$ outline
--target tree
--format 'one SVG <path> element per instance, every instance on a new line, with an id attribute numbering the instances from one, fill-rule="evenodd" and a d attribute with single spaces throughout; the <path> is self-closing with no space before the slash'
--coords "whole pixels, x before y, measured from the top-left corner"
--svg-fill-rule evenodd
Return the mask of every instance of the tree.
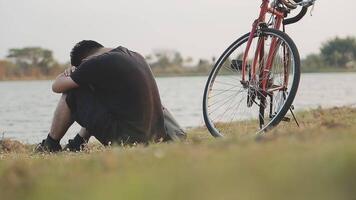
<path id="1" fill-rule="evenodd" d="M 349 63 L 351 63 L 356 60 L 356 38 L 354 37 L 347 37 L 343 39 L 343 38 L 336 37 L 322 45 L 321 50 L 321 55 L 326 64 L 330 66 L 340 67 L 344 68 L 348 66 Z"/>
<path id="2" fill-rule="evenodd" d="M 151 67 L 155 67 L 163 69 L 168 68 L 171 64 L 170 59 L 164 54 L 157 54 L 155 55 L 157 59 L 157 61 L 151 65 L 153 66 Z"/>
<path id="3" fill-rule="evenodd" d="M 208 62 L 210 61 L 205 59 L 200 59 L 196 67 L 197 72 L 203 74 L 208 73 L 210 71 L 212 67 L 212 63 Z"/>
<path id="4" fill-rule="evenodd" d="M 173 64 L 180 67 L 183 65 L 184 60 L 182 56 L 179 52 L 175 52 L 174 56 L 172 60 L 172 64 Z"/>
<path id="5" fill-rule="evenodd" d="M 29 68 L 39 68 L 42 72 L 47 73 L 50 68 L 57 63 L 53 57 L 53 54 L 51 50 L 45 49 L 38 47 L 26 47 L 20 49 L 18 48 L 10 49 L 7 57 L 13 59 L 16 65 L 25 70 L 29 70 Z"/>
<path id="6" fill-rule="evenodd" d="M 306 57 L 306 58 L 302 60 L 302 65 L 301 65 L 303 73 L 304 72 L 308 72 L 317 71 L 325 67 L 325 63 L 321 56 L 318 54 L 311 54 Z"/>
<path id="7" fill-rule="evenodd" d="M 14 75 L 16 68 L 16 66 L 12 63 L 8 61 L 4 60 L 0 60 L 0 80 L 2 80 L 9 77 Z"/>
<path id="8" fill-rule="evenodd" d="M 158 49 L 157 51 L 156 49 L 153 55 L 146 56 L 147 61 L 149 62 L 152 68 L 158 68 L 162 70 L 170 68 L 180 68 L 182 67 L 184 63 L 184 59 L 181 54 L 177 51 L 173 50 L 162 49 Z"/>

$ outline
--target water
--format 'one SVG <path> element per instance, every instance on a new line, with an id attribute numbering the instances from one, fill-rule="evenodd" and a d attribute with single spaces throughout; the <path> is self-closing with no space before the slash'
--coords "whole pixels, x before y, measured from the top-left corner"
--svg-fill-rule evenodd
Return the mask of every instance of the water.
<path id="1" fill-rule="evenodd" d="M 17 139 L 24 142 L 31 143 L 37 143 L 47 135 L 55 106 L 60 96 L 51 92 L 51 81 L 16 81 L 14 82 L 0 82 L 0 133 L 4 133 L 6 137 Z M 299 91 L 294 104 L 298 110 L 313 108 L 320 106 L 324 107 L 343 106 L 356 106 L 356 73 L 330 73 L 328 74 L 303 74 Z M 157 82 L 159 87 L 163 104 L 171 110 L 182 126 L 186 128 L 205 125 L 202 118 L 202 99 L 204 87 L 207 77 L 175 77 L 173 78 L 157 78 Z M 64 140 L 74 136 L 80 127 L 75 124 L 69 131 Z"/>

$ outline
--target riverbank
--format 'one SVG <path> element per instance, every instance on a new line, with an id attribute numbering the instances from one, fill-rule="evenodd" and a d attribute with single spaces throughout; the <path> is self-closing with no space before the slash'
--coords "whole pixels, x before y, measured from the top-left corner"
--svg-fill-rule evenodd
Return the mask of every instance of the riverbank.
<path id="1" fill-rule="evenodd" d="M 157 144 L 146 147 L 139 146 L 131 148 L 112 148 L 106 149 L 94 144 L 86 152 L 78 153 L 62 153 L 54 155 L 37 155 L 31 153 L 32 146 L 12 142 L 6 151 L 2 146 L 0 156 L 0 199 L 62 199 L 180 199 L 282 199 L 350 199 L 355 196 L 356 162 L 356 108 L 334 108 L 325 110 L 320 109 L 297 114 L 303 127 L 297 128 L 293 123 L 283 124 L 260 140 L 256 140 L 254 135 L 245 135 L 237 133 L 224 139 L 215 139 L 210 136 L 205 129 L 198 129 L 190 130 L 188 141 L 178 144 Z"/>
<path id="2" fill-rule="evenodd" d="M 334 73 L 338 74 L 347 73 L 356 73 L 356 69 L 340 69 L 330 68 L 326 68 L 322 70 L 319 70 L 307 69 L 301 72 L 304 74 L 329 74 Z M 4 77 L 0 78 L 0 82 L 5 81 L 38 81 L 49 80 L 53 80 L 57 77 L 55 76 L 48 76 L 34 77 L 28 76 L 30 77 Z M 208 77 L 209 73 L 210 72 L 202 72 L 200 73 L 182 73 L 178 74 L 172 73 L 163 73 L 155 74 L 155 77 L 161 78 L 182 77 L 203 77 L 201 76 Z"/>

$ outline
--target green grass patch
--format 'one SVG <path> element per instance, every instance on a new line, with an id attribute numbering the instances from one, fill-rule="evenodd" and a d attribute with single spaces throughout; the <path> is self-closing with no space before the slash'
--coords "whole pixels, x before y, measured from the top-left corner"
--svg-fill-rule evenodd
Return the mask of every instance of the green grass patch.
<path id="1" fill-rule="evenodd" d="M 326 110 L 320 109 L 297 114 L 303 127 L 297 128 L 294 123 L 282 124 L 257 141 L 254 134 L 245 134 L 239 130 L 223 139 L 215 139 L 211 137 L 205 128 L 201 128 L 190 130 L 188 140 L 182 143 L 166 144 L 156 144 L 145 147 L 141 146 L 104 148 L 93 145 L 88 151 L 80 153 L 61 153 L 53 155 L 40 155 L 31 153 L 31 146 L 0 142 L 0 199 L 28 199 L 32 200 L 51 199 L 57 200 L 70 199 L 156 199 L 184 200 L 197 199 L 212 200 L 221 199 L 226 200 L 247 199 L 251 200 L 258 199 L 320 199 L 324 200 L 333 199 L 354 199 L 356 195 L 356 129 L 356 109 L 350 108 L 335 108 Z"/>

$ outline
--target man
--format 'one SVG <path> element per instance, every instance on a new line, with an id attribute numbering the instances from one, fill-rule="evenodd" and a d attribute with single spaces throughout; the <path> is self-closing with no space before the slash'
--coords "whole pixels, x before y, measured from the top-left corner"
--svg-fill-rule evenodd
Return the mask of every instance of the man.
<path id="1" fill-rule="evenodd" d="M 79 151 L 92 135 L 105 146 L 114 143 L 124 144 L 158 142 L 181 138 L 185 138 L 185 134 L 169 112 L 163 108 L 156 83 L 149 66 L 141 55 L 137 53 L 120 46 L 116 48 L 106 48 L 94 41 L 89 40 L 85 40 L 76 44 L 71 52 L 71 67 L 57 77 L 52 86 L 54 93 L 63 93 L 56 109 L 49 134 L 45 140 L 34 149 L 40 152 L 57 152 L 62 150 L 60 141 L 70 127 L 75 121 L 82 126 L 80 132 L 66 145 L 65 149 L 72 151 Z"/>

